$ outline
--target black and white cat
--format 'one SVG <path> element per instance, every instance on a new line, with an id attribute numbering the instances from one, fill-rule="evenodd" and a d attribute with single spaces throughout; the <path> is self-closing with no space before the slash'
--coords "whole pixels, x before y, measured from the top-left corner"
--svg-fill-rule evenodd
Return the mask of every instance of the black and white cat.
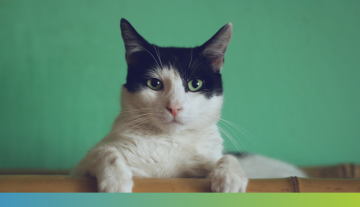
<path id="1" fill-rule="evenodd" d="M 212 180 L 212 190 L 216 192 L 245 192 L 249 178 L 270 178 L 294 176 L 305 177 L 304 173 L 292 165 L 276 160 L 258 155 L 249 155 L 241 158 L 231 155 L 223 155 L 223 141 L 216 124 L 220 117 L 223 100 L 223 94 L 222 81 L 220 72 L 223 66 L 225 52 L 232 34 L 232 24 L 228 23 L 219 30 L 212 38 L 202 45 L 194 48 L 160 47 L 149 43 L 141 36 L 135 30 L 127 20 L 122 19 L 120 25 L 123 39 L 125 44 L 128 69 L 126 83 L 122 86 L 121 101 L 121 112 L 114 122 L 112 129 L 107 136 L 90 151 L 86 156 L 73 170 L 70 174 L 77 175 L 91 174 L 97 178 L 99 191 L 106 192 L 131 192 L 133 185 L 132 177 L 183 178 L 194 177 L 198 178 L 207 177 Z"/>

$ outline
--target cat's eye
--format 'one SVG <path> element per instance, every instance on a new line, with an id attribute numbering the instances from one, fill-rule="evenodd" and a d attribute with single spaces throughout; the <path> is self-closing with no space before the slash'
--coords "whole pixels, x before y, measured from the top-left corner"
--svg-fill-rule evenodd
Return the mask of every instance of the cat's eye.
<path id="1" fill-rule="evenodd" d="M 150 88 L 154 90 L 158 90 L 162 89 L 163 85 L 161 81 L 155 78 L 150 78 L 152 79 L 148 79 L 147 84 Z"/>
<path id="2" fill-rule="evenodd" d="M 199 79 L 194 79 L 188 82 L 188 86 L 189 90 L 194 92 L 200 90 L 203 85 L 203 81 Z"/>

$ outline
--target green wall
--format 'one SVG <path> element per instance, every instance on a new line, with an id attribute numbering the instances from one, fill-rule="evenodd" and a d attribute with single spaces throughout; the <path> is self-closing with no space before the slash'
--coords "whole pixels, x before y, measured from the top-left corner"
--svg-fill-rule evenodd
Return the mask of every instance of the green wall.
<path id="1" fill-rule="evenodd" d="M 229 130 L 246 151 L 255 152 L 282 159 L 298 165 L 332 164 L 342 162 L 360 162 L 360 39 L 360 1 L 300 0 L 290 0 L 183 1 L 54 1 L 0 0 L 0 168 L 72 168 L 92 146 L 105 136 L 119 110 L 119 93 L 126 76 L 126 66 L 124 58 L 124 48 L 119 29 L 120 17 L 126 17 L 146 39 L 161 46 L 193 46 L 201 44 L 213 35 L 224 23 L 233 22 L 234 33 L 226 55 L 226 62 L 222 71 L 224 80 L 225 98 L 223 117 L 245 129 L 253 135 L 245 136 L 235 129 Z M 228 139 L 225 143 L 228 150 L 237 150 Z"/>

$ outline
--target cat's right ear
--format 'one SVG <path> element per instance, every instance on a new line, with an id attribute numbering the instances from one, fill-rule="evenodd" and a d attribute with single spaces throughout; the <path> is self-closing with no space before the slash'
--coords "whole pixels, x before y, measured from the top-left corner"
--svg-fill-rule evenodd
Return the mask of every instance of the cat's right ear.
<path id="1" fill-rule="evenodd" d="M 126 60 L 128 64 L 136 63 L 137 59 L 133 54 L 140 51 L 145 51 L 148 44 L 149 44 L 134 28 L 126 19 L 122 18 L 120 22 L 120 25 L 122 37 L 125 45 L 126 55 Z"/>

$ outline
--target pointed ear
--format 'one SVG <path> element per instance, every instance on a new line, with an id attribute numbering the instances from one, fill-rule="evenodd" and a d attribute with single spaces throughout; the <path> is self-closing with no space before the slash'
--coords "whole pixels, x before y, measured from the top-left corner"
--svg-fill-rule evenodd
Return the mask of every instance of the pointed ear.
<path id="1" fill-rule="evenodd" d="M 134 53 L 140 51 L 144 51 L 146 47 L 149 43 L 142 37 L 126 19 L 122 18 L 120 22 L 120 25 L 122 37 L 124 41 L 126 53 L 126 60 L 129 65 L 132 62 L 136 61 L 136 59 L 138 58 L 130 56 Z"/>
<path id="2" fill-rule="evenodd" d="M 204 47 L 203 54 L 209 60 L 210 60 L 211 65 L 214 72 L 220 72 L 222 68 L 224 62 L 224 58 L 225 52 L 230 41 L 232 33 L 232 25 L 233 24 L 229 23 L 224 26 L 209 40 L 201 47 Z"/>

